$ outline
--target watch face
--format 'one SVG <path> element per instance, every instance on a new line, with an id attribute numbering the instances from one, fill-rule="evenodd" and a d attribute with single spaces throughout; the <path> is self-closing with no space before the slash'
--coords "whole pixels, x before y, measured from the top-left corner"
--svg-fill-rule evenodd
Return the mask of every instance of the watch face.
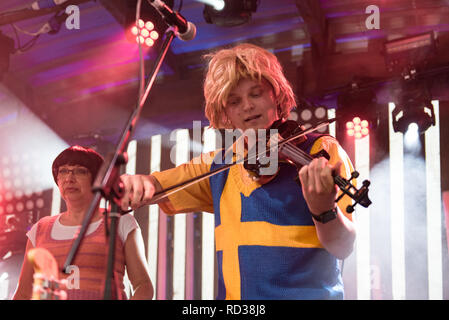
<path id="1" fill-rule="evenodd" d="M 316 215 L 312 215 L 313 218 L 318 221 L 322 223 L 326 223 L 336 218 L 337 214 L 337 209 L 335 208 L 322 214 L 318 216 Z"/>

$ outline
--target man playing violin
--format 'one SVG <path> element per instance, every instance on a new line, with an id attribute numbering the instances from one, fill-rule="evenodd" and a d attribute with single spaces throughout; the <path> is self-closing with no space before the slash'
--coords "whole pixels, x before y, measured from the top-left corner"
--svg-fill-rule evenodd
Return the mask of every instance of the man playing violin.
<path id="1" fill-rule="evenodd" d="M 159 200 L 158 204 L 168 214 L 199 211 L 213 212 L 215 216 L 215 242 L 218 266 L 218 299 L 342 299 L 344 292 L 338 259 L 344 259 L 352 252 L 355 239 L 355 228 L 350 215 L 345 212 L 345 207 L 353 201 L 346 195 L 336 204 L 337 191 L 333 177 L 338 174 L 347 179 L 353 169 L 348 156 L 335 139 L 327 135 L 308 135 L 306 141 L 299 146 L 308 153 L 314 154 L 323 149 L 330 155 L 329 161 L 323 157 L 317 158 L 300 168 L 284 162 L 279 162 L 279 170 L 276 176 L 267 183 L 263 184 L 249 177 L 243 165 L 239 164 Z M 273 54 L 259 47 L 248 44 L 241 44 L 229 49 L 224 49 L 206 56 L 209 62 L 204 84 L 205 112 L 213 128 L 249 130 L 254 129 L 268 129 L 277 120 L 286 119 L 292 107 L 296 105 L 294 94 L 278 60 Z M 221 150 L 217 150 L 172 169 L 147 175 L 123 175 L 121 178 L 125 186 L 125 193 L 122 199 L 122 209 L 134 208 L 151 203 L 154 194 L 183 181 L 216 169 L 223 165 Z"/>

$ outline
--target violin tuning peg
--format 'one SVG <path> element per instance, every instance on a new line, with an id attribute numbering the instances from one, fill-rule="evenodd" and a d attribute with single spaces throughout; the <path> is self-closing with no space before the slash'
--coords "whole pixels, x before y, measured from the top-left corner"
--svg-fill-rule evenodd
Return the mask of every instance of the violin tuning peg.
<path id="1" fill-rule="evenodd" d="M 351 179 L 357 178 L 359 175 L 360 174 L 356 171 L 353 171 L 351 174 Z"/>

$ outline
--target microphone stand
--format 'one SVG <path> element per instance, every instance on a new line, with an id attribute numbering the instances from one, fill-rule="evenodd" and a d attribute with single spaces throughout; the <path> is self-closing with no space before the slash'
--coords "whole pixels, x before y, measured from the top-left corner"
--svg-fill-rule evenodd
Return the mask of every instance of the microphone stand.
<path id="1" fill-rule="evenodd" d="M 160 52 L 151 71 L 149 80 L 145 94 L 139 97 L 138 103 L 130 117 L 119 141 L 116 146 L 115 152 L 108 154 L 95 179 L 92 189 L 94 197 L 85 216 L 79 233 L 73 244 L 63 267 L 63 272 L 66 272 L 67 268 L 72 262 L 84 237 L 93 215 L 96 210 L 102 197 L 111 202 L 110 225 L 110 229 L 108 249 L 107 271 L 105 280 L 104 293 L 104 300 L 113 299 L 112 294 L 114 275 L 115 248 L 118 219 L 123 212 L 120 208 L 120 200 L 123 195 L 123 185 L 119 178 L 120 166 L 127 163 L 127 159 L 126 150 L 140 115 L 142 108 L 156 78 L 158 72 L 167 53 L 169 47 L 175 36 L 175 32 L 171 27 L 167 32 Z"/>

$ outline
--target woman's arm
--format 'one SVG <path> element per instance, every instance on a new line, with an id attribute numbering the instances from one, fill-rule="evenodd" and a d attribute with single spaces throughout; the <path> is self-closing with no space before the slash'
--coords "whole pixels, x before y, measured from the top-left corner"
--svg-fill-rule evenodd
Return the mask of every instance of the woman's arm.
<path id="1" fill-rule="evenodd" d="M 27 257 L 29 251 L 34 248 L 34 247 L 29 239 L 27 243 L 23 262 L 21 272 L 19 278 L 18 285 L 14 294 L 12 298 L 14 300 L 30 300 L 32 296 L 33 282 L 34 268 L 29 261 Z"/>
<path id="2" fill-rule="evenodd" d="M 140 229 L 134 229 L 129 234 L 125 242 L 125 256 L 128 275 L 134 291 L 131 300 L 149 300 L 153 298 L 154 290 L 150 278 L 144 251 L 144 244 Z"/>

